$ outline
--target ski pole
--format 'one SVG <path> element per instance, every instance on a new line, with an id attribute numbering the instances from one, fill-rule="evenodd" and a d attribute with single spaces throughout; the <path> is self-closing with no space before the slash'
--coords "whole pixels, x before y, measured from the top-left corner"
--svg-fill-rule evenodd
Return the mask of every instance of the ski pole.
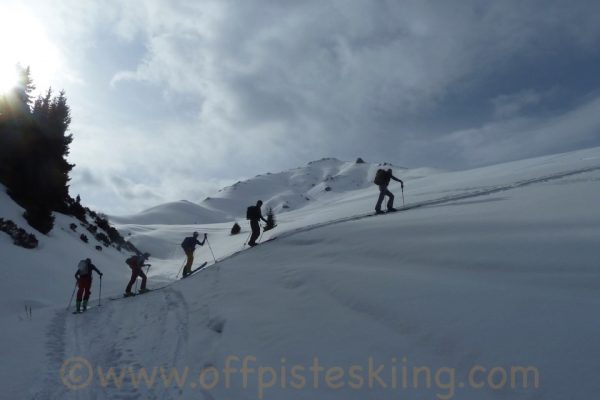
<path id="1" fill-rule="evenodd" d="M 101 297 L 102 281 L 102 276 L 100 276 L 99 291 L 98 307 L 99 306 L 101 306 Z"/>
<path id="2" fill-rule="evenodd" d="M 215 263 L 217 262 L 216 257 L 215 259 L 214 253 L 210 244 L 210 242 L 209 242 L 207 237 L 206 236 L 206 241 L 208 245 L 212 255 Z"/>
<path id="3" fill-rule="evenodd" d="M 251 230 L 247 237 L 242 247 L 243 248 L 245 247 L 252 233 L 252 232 Z"/>
<path id="4" fill-rule="evenodd" d="M 181 272 L 187 261 L 187 255 L 186 258 L 182 264 L 176 276 L 176 278 L 178 277 Z"/>
<path id="5" fill-rule="evenodd" d="M 403 203 L 403 207 L 405 207 L 404 194 L 403 190 L 403 186 L 401 186 L 402 196 Z"/>
<path id="6" fill-rule="evenodd" d="M 69 310 L 70 307 L 76 290 L 77 288 L 77 282 L 76 280 L 75 286 L 73 290 L 72 295 L 71 294 L 70 300 L 66 309 L 67 310 Z"/>

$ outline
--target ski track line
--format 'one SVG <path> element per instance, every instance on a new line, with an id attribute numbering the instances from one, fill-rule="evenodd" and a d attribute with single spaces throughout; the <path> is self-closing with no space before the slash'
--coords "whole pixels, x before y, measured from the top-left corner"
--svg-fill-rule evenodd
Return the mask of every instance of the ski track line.
<path id="1" fill-rule="evenodd" d="M 33 395 L 32 399 L 36 400 L 62 398 L 66 395 L 66 388 L 60 384 L 59 370 L 65 358 L 66 342 L 65 344 L 66 324 L 67 313 L 63 310 L 56 310 L 53 318 L 46 328 L 46 360 L 47 360 L 43 382 L 37 393 Z"/>
<path id="2" fill-rule="evenodd" d="M 189 312 L 187 302 L 178 290 L 168 289 L 154 294 L 148 293 L 144 296 L 154 296 L 153 302 L 157 308 L 153 310 L 145 309 L 143 313 L 139 315 L 143 322 L 149 318 L 157 318 L 151 324 L 160 328 L 154 333 L 157 338 L 155 345 L 160 346 L 147 350 L 159 356 L 158 362 L 166 368 L 177 367 L 188 340 L 188 329 L 189 325 L 188 318 Z M 110 352 L 111 356 L 104 361 L 108 365 L 117 366 L 131 366 L 136 369 L 158 367 L 158 365 L 142 365 L 137 358 L 145 355 L 138 354 L 140 350 L 138 342 L 145 332 L 139 331 L 144 328 L 137 325 L 137 321 L 133 321 L 133 325 L 124 333 L 125 338 L 119 337 L 113 344 Z M 113 388 L 112 393 L 104 398 L 108 399 L 118 398 L 123 400 L 130 399 L 154 398 L 167 399 L 179 399 L 183 390 L 175 385 L 171 387 L 165 387 L 158 375 L 153 388 L 147 389 L 143 383 L 139 390 L 133 387 L 130 381 L 120 389 Z M 116 325 L 114 323 L 104 324 L 108 327 Z M 175 336 L 169 328 L 175 328 Z M 169 363 L 165 363 L 168 359 Z"/>

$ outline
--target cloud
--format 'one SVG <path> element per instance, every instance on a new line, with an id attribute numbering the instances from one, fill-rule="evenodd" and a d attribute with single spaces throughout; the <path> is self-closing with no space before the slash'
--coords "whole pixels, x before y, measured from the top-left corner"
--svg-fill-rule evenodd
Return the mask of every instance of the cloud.
<path id="1" fill-rule="evenodd" d="M 98 5 L 66 0 L 38 3 L 49 24 L 48 30 L 59 40 L 71 71 L 87 83 L 84 90 L 66 82 L 69 99 L 74 99 L 72 160 L 105 180 L 88 184 L 109 192 L 124 204 L 119 209 L 138 209 L 157 199 L 201 199 L 222 184 L 267 171 L 292 167 L 325 156 L 353 159 L 358 155 L 373 160 L 386 160 L 399 164 L 458 168 L 600 143 L 594 132 L 596 124 L 592 110 L 597 96 L 600 26 L 596 20 L 600 4 L 585 1 L 503 2 L 357 1 L 313 0 L 298 2 L 256 0 L 239 2 L 223 0 L 187 1 L 148 0 L 143 2 L 105 1 Z M 110 196 L 94 194 L 103 203 Z M 85 183 L 74 179 L 74 190 Z M 114 175 L 126 180 L 114 183 Z"/>
<path id="2" fill-rule="evenodd" d="M 113 81 L 133 80 L 157 84 L 176 92 L 195 93 L 201 106 L 201 122 L 217 123 L 225 130 L 270 131 L 276 135 L 287 131 L 286 139 L 296 145 L 295 132 L 300 128 L 307 139 L 318 137 L 322 145 L 333 148 L 341 135 L 351 138 L 362 135 L 365 126 L 378 125 L 372 134 L 394 128 L 376 122 L 431 113 L 441 106 L 448 95 L 483 82 L 515 58 L 528 62 L 562 43 L 581 47 L 583 51 L 595 51 L 589 46 L 600 34 L 586 7 L 573 7 L 552 1 L 542 11 L 533 4 L 527 6 L 515 1 L 482 5 L 476 1 L 442 5 L 425 2 L 334 2 L 311 1 L 298 4 L 266 2 L 206 2 L 210 7 L 202 11 L 189 5 L 175 7 L 155 1 L 146 10 L 147 19 L 129 18 L 126 12 L 119 23 L 145 31 L 148 52 L 136 69 L 117 73 Z M 502 98 L 500 93 L 493 93 L 497 116 L 517 113 L 536 100 L 534 89 L 521 93 L 520 105 L 514 98 Z"/>
<path id="3" fill-rule="evenodd" d="M 494 117 L 502 119 L 512 117 L 520 114 L 529 107 L 539 104 L 542 99 L 542 96 L 534 90 L 525 90 L 518 93 L 509 95 L 501 95 L 491 100 L 494 107 Z"/>
<path id="4" fill-rule="evenodd" d="M 576 108 L 551 118 L 531 118 L 517 117 L 488 123 L 479 128 L 457 131 L 442 139 L 445 145 L 453 149 L 460 159 L 466 160 L 467 165 L 474 165 L 491 164 L 499 162 L 564 151 L 595 145 L 600 137 L 600 96 Z"/>
<path id="5" fill-rule="evenodd" d="M 74 170 L 71 176 L 71 183 L 81 187 L 95 186 L 99 186 L 104 184 L 104 180 L 102 177 L 98 176 L 89 168 L 83 166 Z"/>

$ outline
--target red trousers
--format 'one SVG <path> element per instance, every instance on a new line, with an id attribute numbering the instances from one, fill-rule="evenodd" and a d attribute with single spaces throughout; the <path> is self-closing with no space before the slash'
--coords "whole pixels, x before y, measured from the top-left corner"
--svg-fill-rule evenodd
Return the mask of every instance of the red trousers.
<path id="1" fill-rule="evenodd" d="M 80 276 L 78 280 L 78 284 L 77 301 L 81 301 L 82 299 L 87 300 L 89 299 L 91 292 L 92 279 L 91 274 L 89 275 Z"/>

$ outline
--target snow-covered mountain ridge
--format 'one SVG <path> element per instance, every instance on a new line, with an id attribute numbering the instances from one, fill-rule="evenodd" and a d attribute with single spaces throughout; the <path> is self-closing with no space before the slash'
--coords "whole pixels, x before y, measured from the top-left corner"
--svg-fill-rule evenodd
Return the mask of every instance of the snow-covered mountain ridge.
<path id="1" fill-rule="evenodd" d="M 262 174 L 250 179 L 238 182 L 221 190 L 197 204 L 185 200 L 159 205 L 130 216 L 114 216 L 110 219 L 119 224 L 138 224 L 142 225 L 163 224 L 201 224 L 222 222 L 244 218 L 246 207 L 259 199 L 263 200 L 265 209 L 272 208 L 276 214 L 299 209 L 308 205 L 312 202 L 330 199 L 337 195 L 360 189 L 370 188 L 377 168 L 393 168 L 394 173 L 406 180 L 412 180 L 438 173 L 443 171 L 430 168 L 419 168 L 411 169 L 400 167 L 387 163 L 346 162 L 333 158 L 325 158 L 320 160 L 310 162 L 304 166 L 281 172 Z"/>

